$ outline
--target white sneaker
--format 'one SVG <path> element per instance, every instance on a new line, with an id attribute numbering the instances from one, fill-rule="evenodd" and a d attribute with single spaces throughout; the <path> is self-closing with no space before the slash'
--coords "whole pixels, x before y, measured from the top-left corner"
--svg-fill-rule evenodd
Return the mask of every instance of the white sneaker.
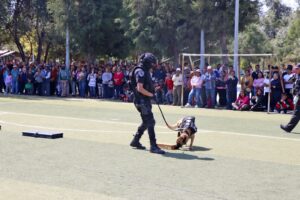
<path id="1" fill-rule="evenodd" d="M 188 108 L 192 106 L 188 103 L 184 106 Z"/>
<path id="2" fill-rule="evenodd" d="M 199 106 L 197 105 L 195 105 L 194 108 L 199 108 Z"/>

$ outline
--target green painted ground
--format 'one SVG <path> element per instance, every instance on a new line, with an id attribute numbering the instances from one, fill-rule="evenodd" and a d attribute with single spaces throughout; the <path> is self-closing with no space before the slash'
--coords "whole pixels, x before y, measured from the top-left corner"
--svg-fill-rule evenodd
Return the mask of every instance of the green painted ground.
<path id="1" fill-rule="evenodd" d="M 27 97 L 6 97 L 0 96 L 0 124 L 3 128 L 0 132 L 0 199 L 110 199 L 235 199 L 239 200 L 244 199 L 298 199 L 300 195 L 300 126 L 295 129 L 295 134 L 285 134 L 279 128 L 279 124 L 288 122 L 290 115 L 227 111 L 223 110 L 185 109 L 169 106 L 161 106 L 168 121 L 174 123 L 180 118 L 187 115 L 196 115 L 198 130 L 194 151 L 168 151 L 166 155 L 155 155 L 145 151 L 132 150 L 128 145 L 140 121 L 139 116 L 132 104 L 109 102 L 94 100 Z M 154 112 L 157 123 L 156 129 L 158 142 L 163 143 L 174 143 L 176 139 L 176 133 L 170 131 L 165 127 L 157 107 L 154 104 Z M 56 140 L 39 139 L 21 136 L 21 132 L 27 130 L 55 130 L 64 132 L 64 138 Z M 146 132 L 141 142 L 148 147 L 149 143 Z"/>

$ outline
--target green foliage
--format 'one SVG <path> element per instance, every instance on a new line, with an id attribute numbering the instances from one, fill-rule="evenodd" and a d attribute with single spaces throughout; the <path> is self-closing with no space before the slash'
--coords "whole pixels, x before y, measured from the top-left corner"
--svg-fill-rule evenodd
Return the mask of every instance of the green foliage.
<path id="1" fill-rule="evenodd" d="M 239 47 L 239 51 L 245 53 L 251 54 L 260 53 L 268 53 L 272 52 L 271 44 L 270 44 L 268 39 L 266 35 L 257 24 L 250 24 L 240 35 L 239 40 L 240 42 Z"/>
<path id="2" fill-rule="evenodd" d="M 97 58 L 105 56 L 124 58 L 128 56 L 136 55 L 144 51 L 150 51 L 161 57 L 171 58 L 174 62 L 178 62 L 178 54 L 182 52 L 199 53 L 199 39 L 201 30 L 205 31 L 206 47 L 206 53 L 232 53 L 233 44 L 235 0 L 109 0 L 2 0 L 0 6 L 0 45 L 7 44 L 14 42 L 25 60 L 33 53 L 38 55 L 38 59 L 42 60 L 42 54 L 51 58 L 64 58 L 65 50 L 65 33 L 68 26 L 70 33 L 71 57 L 87 59 L 93 61 Z M 265 13 L 260 13 L 261 1 L 257 0 L 240 1 L 240 22 L 239 26 L 240 36 L 240 53 L 274 53 L 278 55 L 279 60 L 286 60 L 295 61 L 299 58 L 300 18 L 299 13 L 284 5 L 281 0 L 265 0 L 269 10 Z M 229 63 L 228 58 L 224 58 L 223 63 Z M 250 60 L 242 60 L 246 65 Z"/>
<path id="3" fill-rule="evenodd" d="M 291 8 L 282 4 L 281 0 L 266 0 L 266 5 L 267 5 L 269 9 L 266 15 L 263 19 L 263 23 L 265 31 L 269 38 L 273 39 L 277 37 L 276 36 L 281 27 L 286 26 L 287 26 L 289 21 L 288 22 L 289 17 L 291 14 Z"/>
<path id="4" fill-rule="evenodd" d="M 69 26 L 71 34 L 71 42 L 73 43 L 72 50 L 73 53 L 79 55 L 79 54 L 92 60 L 101 55 L 106 55 L 119 57 L 123 57 L 127 56 L 128 48 L 130 44 L 128 38 L 124 37 L 124 31 L 120 27 L 120 25 L 116 19 L 119 17 L 119 13 L 122 8 L 122 0 L 112 0 L 108 1 L 102 0 L 77 0 L 71 4 L 70 14 L 68 16 L 67 14 Z"/>
<path id="5" fill-rule="evenodd" d="M 176 58 L 181 49 L 188 47 L 189 52 L 199 52 L 199 42 L 200 30 L 204 29 L 208 43 L 205 45 L 214 53 L 218 53 L 215 51 L 220 51 L 224 53 L 228 53 L 227 46 L 229 38 L 233 36 L 234 18 L 234 0 L 215 0 L 211 1 L 195 0 L 163 0 L 159 1 L 137 0 L 125 0 L 124 5 L 130 17 L 126 34 L 132 38 L 136 48 L 140 51 L 150 50 L 157 54 Z M 241 1 L 240 10 L 240 20 L 241 18 L 240 30 L 243 30 L 246 25 L 252 22 L 258 21 L 259 2 L 255 0 L 249 2 Z"/>
<path id="6" fill-rule="evenodd" d="M 293 19 L 292 19 L 290 24 L 285 33 L 285 37 L 281 39 L 281 47 L 282 47 L 279 52 L 279 56 L 280 54 L 282 58 L 282 60 L 286 61 L 295 62 L 299 62 L 300 58 L 300 12 L 298 11 Z"/>
<path id="7" fill-rule="evenodd" d="M 158 55 L 164 55 L 169 57 L 173 57 L 176 59 L 180 50 L 187 46 L 189 47 L 187 38 L 190 36 L 189 29 L 193 28 L 190 24 L 191 5 L 190 1 L 182 0 L 164 0 L 160 1 L 136 0 L 125 0 L 123 3 L 125 9 L 128 13 L 129 17 L 125 21 L 128 27 L 125 34 L 132 38 L 135 47 L 138 52 L 145 51 L 151 51 Z"/>

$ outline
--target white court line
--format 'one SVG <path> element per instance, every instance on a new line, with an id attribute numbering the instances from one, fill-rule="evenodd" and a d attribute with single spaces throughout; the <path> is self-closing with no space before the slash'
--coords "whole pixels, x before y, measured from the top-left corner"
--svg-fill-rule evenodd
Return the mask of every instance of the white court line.
<path id="1" fill-rule="evenodd" d="M 277 137 L 275 136 L 258 135 L 256 134 L 249 134 L 245 133 L 245 134 L 234 132 L 220 131 L 204 130 L 202 131 L 206 132 L 210 132 L 214 134 L 214 133 L 219 134 L 227 135 L 244 136 L 251 137 L 262 138 L 271 139 L 282 140 L 295 141 L 300 142 L 300 139 L 294 138 Z M 289 133 L 284 133 L 287 134 L 291 134 Z"/>
<path id="2" fill-rule="evenodd" d="M 9 113 L 6 112 L 1 112 L 0 110 L 0 115 L 4 115 Z"/>
<path id="3" fill-rule="evenodd" d="M 59 128 L 59 131 L 66 131 L 83 132 L 88 132 L 101 133 L 130 133 L 130 131 L 120 131 L 106 130 L 102 130 L 100 127 L 99 130 L 89 129 L 75 129 L 63 128 Z M 53 130 L 53 127 L 43 126 L 29 125 L 18 123 L 10 122 L 0 121 L 1 124 L 13 125 L 15 126 L 22 127 L 33 128 L 42 129 Z M 166 134 L 171 132 L 161 132 L 161 131 L 158 133 L 162 133 Z"/>
<path id="4" fill-rule="evenodd" d="M 30 116 L 40 117 L 61 119 L 74 120 L 85 121 L 98 122 L 110 124 L 116 124 L 120 125 L 121 124 L 125 125 L 129 125 L 137 127 L 137 126 L 141 124 L 137 123 L 125 122 L 101 120 L 97 120 L 81 118 L 68 117 L 58 116 L 45 115 L 37 114 L 20 113 L 14 112 L 6 112 L 5 114 L 19 115 Z M 232 132 L 214 130 L 210 130 L 200 129 L 199 132 L 203 132 L 215 134 L 231 135 L 248 137 L 252 137 L 270 139 L 280 140 L 295 141 L 300 142 L 300 139 L 294 138 L 290 138 L 271 136 L 252 134 Z M 60 129 L 62 130 L 71 131 L 92 132 L 100 132 L 96 130 L 74 129 Z M 33 126 L 15 123 L 13 125 L 11 122 L 11 125 L 36 128 L 43 128 L 50 129 L 50 127 Z M 166 129 L 166 127 L 164 126 L 155 126 L 158 128 L 162 128 Z M 7 122 L 2 122 L 5 123 Z"/>
<path id="5" fill-rule="evenodd" d="M 86 121 L 96 122 L 112 124 L 116 124 L 116 121 L 98 120 L 82 118 L 67 117 L 61 116 L 46 115 L 38 114 L 21 113 L 15 112 L 6 112 L 2 114 L 19 115 L 27 116 L 40 117 L 50 118 L 61 119 L 73 120 Z M 121 121 L 123 122 L 117 122 L 118 124 L 129 125 L 136 126 L 139 124 L 135 123 L 125 122 Z M 160 126 L 164 128 L 166 127 Z"/>

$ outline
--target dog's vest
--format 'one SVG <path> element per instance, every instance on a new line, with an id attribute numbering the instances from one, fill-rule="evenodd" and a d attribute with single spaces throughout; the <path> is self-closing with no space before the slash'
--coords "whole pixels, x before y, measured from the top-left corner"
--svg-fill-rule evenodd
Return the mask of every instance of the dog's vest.
<path id="1" fill-rule="evenodd" d="M 183 121 L 179 124 L 179 128 L 183 133 L 186 129 L 190 128 L 192 131 L 191 135 L 190 136 L 196 133 L 197 132 L 197 128 L 195 124 L 195 117 L 191 116 L 187 116 L 189 117 L 185 117 L 181 120 Z"/>

